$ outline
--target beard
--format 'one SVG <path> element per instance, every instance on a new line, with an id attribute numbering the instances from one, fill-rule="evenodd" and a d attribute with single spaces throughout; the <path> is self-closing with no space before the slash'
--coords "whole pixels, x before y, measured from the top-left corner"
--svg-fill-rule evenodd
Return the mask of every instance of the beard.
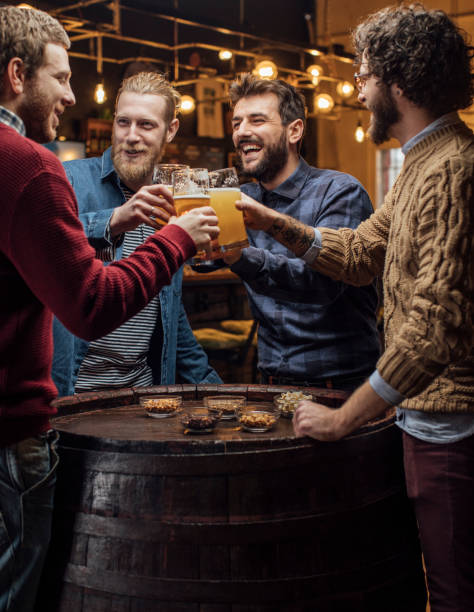
<path id="1" fill-rule="evenodd" d="M 164 134 L 162 139 L 156 146 L 145 148 L 141 145 L 134 147 L 127 146 L 126 144 L 117 144 L 112 134 L 112 146 L 111 155 L 114 166 L 120 178 L 126 185 L 131 184 L 145 184 L 148 178 L 153 175 L 153 171 L 156 164 L 160 162 L 164 151 L 164 147 L 166 138 L 166 134 Z M 121 152 L 125 150 L 133 150 L 139 152 L 145 152 L 139 163 L 131 161 L 127 161 L 122 158 Z"/>
<path id="2" fill-rule="evenodd" d="M 25 126 L 26 134 L 29 138 L 39 143 L 47 143 L 53 141 L 56 136 L 56 130 L 51 124 L 51 117 L 54 109 L 54 105 L 52 101 L 48 99 L 47 93 L 43 92 L 36 80 L 25 82 L 25 95 L 17 111 L 18 116 L 23 120 Z"/>
<path id="3" fill-rule="evenodd" d="M 279 140 L 276 144 L 268 146 L 264 151 L 264 156 L 254 169 L 247 169 L 242 159 L 241 155 L 238 156 L 239 166 L 244 174 L 248 176 L 256 179 L 261 182 L 266 183 L 271 182 L 286 164 L 288 160 L 289 152 L 286 132 L 283 130 Z"/>
<path id="4" fill-rule="evenodd" d="M 386 84 L 380 90 L 379 98 L 373 103 L 369 109 L 372 113 L 368 134 L 376 146 L 391 139 L 389 132 L 390 127 L 398 122 L 401 118 L 390 89 Z"/>

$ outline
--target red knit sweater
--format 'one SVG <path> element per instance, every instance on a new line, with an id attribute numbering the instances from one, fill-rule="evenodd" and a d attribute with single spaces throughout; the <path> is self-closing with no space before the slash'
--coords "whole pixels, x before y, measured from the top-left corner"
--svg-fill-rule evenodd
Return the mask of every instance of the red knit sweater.
<path id="1" fill-rule="evenodd" d="M 165 285 L 183 262 L 195 253 L 195 246 L 190 236 L 176 225 L 169 225 L 153 235 L 128 258 L 104 267 L 88 243 L 77 215 L 76 199 L 60 163 L 47 149 L 20 135 L 12 128 L 0 123 L 0 431 L 0 447 L 46 430 L 49 426 L 49 416 L 54 413 L 51 402 L 57 394 L 50 375 L 53 351 L 52 338 L 52 312 L 75 335 L 90 340 L 103 336 L 135 314 Z"/>

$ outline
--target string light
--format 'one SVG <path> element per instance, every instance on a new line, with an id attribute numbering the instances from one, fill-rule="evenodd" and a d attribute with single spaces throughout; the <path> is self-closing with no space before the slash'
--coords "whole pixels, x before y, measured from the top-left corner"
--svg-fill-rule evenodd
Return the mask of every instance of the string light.
<path id="1" fill-rule="evenodd" d="M 332 97 L 328 94 L 323 93 L 317 95 L 314 100 L 315 109 L 321 113 L 330 113 L 334 107 L 334 101 Z"/>
<path id="2" fill-rule="evenodd" d="M 320 77 L 323 73 L 324 72 L 322 66 L 316 64 L 312 64 L 306 68 L 306 72 L 307 72 L 313 77 Z"/>
<path id="3" fill-rule="evenodd" d="M 354 135 L 355 139 L 358 143 L 362 143 L 364 141 L 365 137 L 365 133 L 360 120 L 359 119 Z"/>
<path id="4" fill-rule="evenodd" d="M 337 85 L 336 90 L 339 95 L 344 98 L 350 98 L 352 95 L 354 91 L 354 85 L 348 81 L 340 81 Z"/>
<path id="5" fill-rule="evenodd" d="M 189 95 L 185 95 L 181 96 L 180 109 L 183 114 L 188 114 L 194 111 L 196 105 L 195 101 L 193 97 Z"/>
<path id="6" fill-rule="evenodd" d="M 230 50 L 225 49 L 221 49 L 218 54 L 219 59 L 222 60 L 229 60 L 232 58 L 233 54 Z"/>
<path id="7" fill-rule="evenodd" d="M 107 97 L 102 79 L 96 86 L 94 92 L 94 98 L 95 102 L 99 104 L 103 104 L 107 99 Z"/>
<path id="8" fill-rule="evenodd" d="M 276 79 L 278 72 L 277 67 L 275 63 L 269 60 L 264 60 L 257 63 L 253 72 L 253 73 L 261 78 L 266 79 Z"/>

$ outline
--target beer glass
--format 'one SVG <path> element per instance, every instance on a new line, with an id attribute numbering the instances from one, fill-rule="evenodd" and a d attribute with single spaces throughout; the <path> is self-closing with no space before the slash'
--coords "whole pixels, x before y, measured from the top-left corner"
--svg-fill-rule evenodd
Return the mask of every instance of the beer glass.
<path id="1" fill-rule="evenodd" d="M 189 168 L 189 166 L 182 164 L 159 164 L 155 166 L 152 180 L 154 184 L 162 184 L 166 187 L 172 192 L 172 172 Z M 167 224 L 166 222 L 157 217 L 151 217 L 155 222 L 162 226 Z"/>
<path id="2" fill-rule="evenodd" d="M 187 169 L 183 169 L 177 170 L 172 173 L 172 183 L 174 203 L 177 215 L 180 216 L 195 208 L 210 205 L 209 186 L 209 177 L 208 170 L 203 168 L 192 169 L 188 167 Z M 197 265 L 209 256 L 207 251 L 202 250 L 197 252 L 194 258 L 191 259 L 191 263 Z"/>
<path id="3" fill-rule="evenodd" d="M 175 207 L 178 217 L 194 208 L 209 205 L 210 201 L 209 190 L 209 175 L 207 169 L 202 168 L 175 170 L 172 174 L 172 186 Z"/>
<path id="4" fill-rule="evenodd" d="M 172 190 L 172 173 L 175 171 L 189 169 L 189 166 L 185 164 L 169 164 L 161 163 L 156 165 L 154 169 L 153 179 L 153 183 L 157 183 L 162 184 L 171 190 Z"/>
<path id="5" fill-rule="evenodd" d="M 210 196 L 210 205 L 215 211 L 219 221 L 220 232 L 218 237 L 212 244 L 212 259 L 221 257 L 225 251 L 237 248 L 242 248 L 249 245 L 243 218 L 243 214 L 235 206 L 235 202 L 241 198 L 238 176 L 234 167 L 209 172 Z"/>

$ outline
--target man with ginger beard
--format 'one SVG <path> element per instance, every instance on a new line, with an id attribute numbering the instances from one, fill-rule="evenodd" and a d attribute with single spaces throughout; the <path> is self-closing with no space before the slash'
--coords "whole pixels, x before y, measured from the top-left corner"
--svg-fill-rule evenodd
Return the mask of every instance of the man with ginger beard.
<path id="1" fill-rule="evenodd" d="M 374 285 L 355 287 L 333 281 L 313 270 L 270 236 L 248 228 L 250 247 L 227 255 L 223 258 L 245 282 L 253 315 L 259 323 L 258 340 L 258 365 L 262 383 L 327 387 L 350 391 L 359 385 L 371 372 L 379 353 L 379 343 L 375 315 L 377 299 Z M 259 181 L 241 186 L 241 191 L 269 209 L 293 216 L 306 223 L 315 223 L 335 228 L 347 225 L 355 227 L 370 215 L 373 209 L 366 192 L 356 179 L 344 173 L 310 167 L 299 154 L 305 126 L 305 99 L 290 85 L 280 80 L 263 80 L 247 74 L 230 86 L 230 95 L 233 106 L 233 141 L 240 158 L 243 172 Z"/>
<path id="2" fill-rule="evenodd" d="M 166 222 L 173 211 L 162 195 L 171 195 L 166 187 L 152 184 L 154 166 L 160 161 L 166 144 L 172 140 L 179 127 L 176 111 L 180 96 L 159 73 L 141 72 L 124 80 L 118 92 L 112 137 L 112 146 L 101 157 L 65 162 L 65 170 L 78 199 L 79 215 L 90 243 L 96 248 L 98 257 L 105 262 L 128 257 L 145 238 L 162 226 L 156 219 Z M 52 374 L 61 396 L 93 390 L 175 383 L 177 374 L 187 383 L 222 383 L 220 377 L 209 365 L 207 356 L 193 335 L 181 299 L 182 269 L 174 275 L 171 285 L 165 288 L 135 317 L 108 335 L 90 344 L 73 336 L 56 320 L 54 327 L 55 349 Z"/>

